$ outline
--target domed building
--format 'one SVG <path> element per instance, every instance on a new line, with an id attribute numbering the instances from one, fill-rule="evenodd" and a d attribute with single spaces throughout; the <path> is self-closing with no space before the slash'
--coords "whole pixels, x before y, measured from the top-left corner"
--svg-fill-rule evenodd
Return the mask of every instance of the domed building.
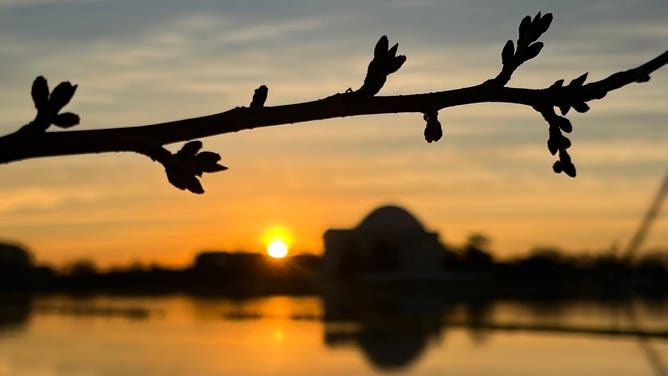
<path id="1" fill-rule="evenodd" d="M 442 274 L 445 251 L 438 239 L 438 233 L 426 231 L 424 227 L 416 218 L 403 208 L 396 206 L 384 206 L 374 210 L 364 218 L 355 229 L 330 229 L 325 232 L 324 237 L 325 250 L 323 264 L 325 277 L 336 279 L 369 279 L 373 280 L 414 279 L 430 279 L 437 278 Z"/>

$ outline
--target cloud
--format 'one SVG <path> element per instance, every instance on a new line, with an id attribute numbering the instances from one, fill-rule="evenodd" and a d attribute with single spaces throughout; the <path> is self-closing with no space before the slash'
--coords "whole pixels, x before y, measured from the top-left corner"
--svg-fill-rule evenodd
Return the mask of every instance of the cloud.
<path id="1" fill-rule="evenodd" d="M 103 0 L 0 0 L 0 8 L 11 8 L 30 7 L 44 5 L 74 4 L 87 3 L 97 2 Z"/>
<path id="2" fill-rule="evenodd" d="M 13 213 L 31 211 L 47 210 L 56 208 L 73 201 L 84 201 L 91 202 L 95 200 L 99 197 L 99 193 L 92 191 L 78 191 L 72 188 L 50 189 L 39 187 L 21 187 L 23 188 L 12 190 L 3 190 L 2 193 L 3 198 L 0 202 L 0 214 L 4 214 L 8 215 Z"/>

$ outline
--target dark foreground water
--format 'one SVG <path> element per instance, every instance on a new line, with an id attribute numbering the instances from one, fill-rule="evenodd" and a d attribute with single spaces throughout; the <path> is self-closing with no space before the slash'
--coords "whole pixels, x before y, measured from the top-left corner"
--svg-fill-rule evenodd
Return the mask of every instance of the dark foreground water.
<path id="1" fill-rule="evenodd" d="M 668 362 L 668 301 L 532 301 L 486 300 L 451 302 L 417 294 L 349 298 L 345 294 L 325 298 L 274 296 L 250 299 L 200 298 L 185 296 L 146 297 L 1 297 L 0 302 L 0 376 L 107 375 L 374 375 L 381 374 L 448 375 L 665 375 Z"/>

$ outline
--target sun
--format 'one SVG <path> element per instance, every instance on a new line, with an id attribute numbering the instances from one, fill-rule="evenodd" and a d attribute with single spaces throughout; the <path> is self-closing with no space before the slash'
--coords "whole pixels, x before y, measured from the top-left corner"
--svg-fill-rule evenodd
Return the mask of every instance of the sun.
<path id="1" fill-rule="evenodd" d="M 267 254 L 272 257 L 278 259 L 286 257 L 288 253 L 288 247 L 283 241 L 279 240 L 274 240 L 268 244 L 267 249 Z"/>
<path id="2" fill-rule="evenodd" d="M 281 225 L 274 225 L 265 229 L 261 237 L 261 241 L 266 247 L 267 254 L 273 258 L 277 259 L 281 259 L 286 257 L 293 242 L 293 237 L 289 228 Z"/>

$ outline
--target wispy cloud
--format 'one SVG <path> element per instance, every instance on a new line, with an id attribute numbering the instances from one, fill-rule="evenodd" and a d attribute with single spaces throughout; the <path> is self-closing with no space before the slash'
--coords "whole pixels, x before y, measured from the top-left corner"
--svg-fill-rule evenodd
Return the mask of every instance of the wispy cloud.
<path id="1" fill-rule="evenodd" d="M 86 201 L 90 202 L 99 197 L 99 193 L 88 191 L 78 191 L 69 187 L 54 190 L 37 186 L 38 187 L 24 187 L 10 191 L 2 190 L 2 194 L 3 198 L 0 202 L 0 214 L 7 215 L 18 212 L 27 211 L 36 211 L 53 209 L 72 201 Z"/>
<path id="2" fill-rule="evenodd" d="M 103 0 L 0 0 L 0 7 L 9 8 L 30 7 L 44 5 L 71 4 L 99 2 Z"/>

